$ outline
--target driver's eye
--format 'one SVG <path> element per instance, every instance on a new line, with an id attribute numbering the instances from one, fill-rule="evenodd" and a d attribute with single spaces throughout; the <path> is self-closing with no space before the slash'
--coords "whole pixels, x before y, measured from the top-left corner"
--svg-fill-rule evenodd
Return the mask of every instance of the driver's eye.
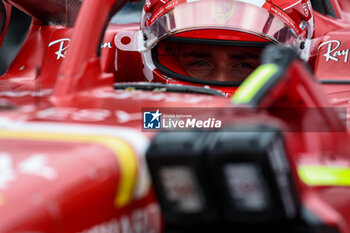
<path id="1" fill-rule="evenodd" d="M 209 63 L 203 60 L 197 60 L 195 61 L 190 62 L 189 61 L 188 66 L 193 67 L 200 67 L 209 66 Z"/>
<path id="2" fill-rule="evenodd" d="M 207 60 L 201 59 L 190 59 L 188 60 L 183 62 L 182 65 L 183 68 L 185 72 L 187 72 L 189 76 L 197 78 L 204 78 L 211 73 L 214 68 L 214 64 L 211 62 Z"/>
<path id="3" fill-rule="evenodd" d="M 257 68 L 258 67 L 260 62 L 259 61 L 258 59 L 243 59 L 241 60 L 233 61 L 231 64 L 231 68 L 232 70 L 236 70 L 238 72 L 250 72 Z"/>
<path id="4" fill-rule="evenodd" d="M 249 68 L 254 69 L 258 66 L 248 63 L 240 63 L 236 65 L 237 67 L 244 68 Z"/>

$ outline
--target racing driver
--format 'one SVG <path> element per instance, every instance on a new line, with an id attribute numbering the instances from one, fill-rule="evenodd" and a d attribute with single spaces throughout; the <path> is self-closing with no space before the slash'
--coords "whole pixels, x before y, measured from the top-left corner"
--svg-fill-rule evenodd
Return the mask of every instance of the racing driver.
<path id="1" fill-rule="evenodd" d="M 267 44 L 272 43 L 292 47 L 299 53 L 300 57 L 307 61 L 309 56 L 309 42 L 312 38 L 314 26 L 312 8 L 309 0 L 272 0 L 268 1 L 262 0 L 146 0 L 141 19 L 141 30 L 138 37 L 138 42 L 134 44 L 141 53 L 144 68 L 143 72 L 148 82 L 174 83 L 188 85 L 209 86 L 220 90 L 231 95 L 248 75 L 259 65 L 259 57 L 262 50 Z"/>

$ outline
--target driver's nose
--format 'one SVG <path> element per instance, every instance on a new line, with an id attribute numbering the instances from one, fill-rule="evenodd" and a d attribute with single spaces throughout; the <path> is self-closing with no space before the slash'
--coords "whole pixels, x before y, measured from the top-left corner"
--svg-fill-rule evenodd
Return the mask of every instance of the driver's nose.
<path id="1" fill-rule="evenodd" d="M 232 76 L 231 74 L 227 72 L 223 69 L 220 69 L 216 71 L 216 76 L 215 80 L 218 81 L 233 81 L 231 76 Z"/>
<path id="2" fill-rule="evenodd" d="M 215 75 L 215 80 L 218 81 L 236 81 L 237 79 L 238 78 L 233 76 L 235 75 L 230 71 L 230 62 L 223 59 L 224 60 L 222 60 L 216 64 L 216 68 L 214 69 Z"/>
<path id="3" fill-rule="evenodd" d="M 231 63 L 229 62 L 223 63 L 225 62 L 221 62 L 217 64 L 216 64 L 215 68 L 213 71 L 212 76 L 216 78 L 213 80 L 224 82 L 228 82 L 237 81 L 241 82 L 245 80 L 249 75 L 252 72 L 247 72 L 247 70 L 236 69 L 231 69 Z"/>
<path id="4" fill-rule="evenodd" d="M 215 81 L 227 82 L 234 81 L 238 81 L 240 78 L 231 71 L 231 60 L 227 51 L 222 48 L 221 48 L 216 51 L 213 54 L 214 57 L 216 62 L 215 65 L 214 72 L 213 76 L 215 77 Z"/>

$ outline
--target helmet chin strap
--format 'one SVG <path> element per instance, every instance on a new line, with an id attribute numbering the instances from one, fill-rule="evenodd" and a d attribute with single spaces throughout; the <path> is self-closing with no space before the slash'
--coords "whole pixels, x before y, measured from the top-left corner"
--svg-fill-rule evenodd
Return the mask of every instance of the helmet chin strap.
<path id="1" fill-rule="evenodd" d="M 333 42 L 330 40 L 330 36 L 323 36 L 319 37 L 311 39 L 307 39 L 307 48 L 306 46 L 308 58 L 319 55 L 321 53 L 327 53 L 328 45 L 329 42 Z M 305 52 L 306 54 L 306 51 Z"/>
<path id="2" fill-rule="evenodd" d="M 143 64 L 144 65 L 143 72 L 146 78 L 151 83 L 154 78 L 153 74 L 153 70 L 156 68 L 154 64 L 152 59 L 151 52 L 152 51 L 148 50 L 143 52 L 144 56 L 141 56 Z"/>

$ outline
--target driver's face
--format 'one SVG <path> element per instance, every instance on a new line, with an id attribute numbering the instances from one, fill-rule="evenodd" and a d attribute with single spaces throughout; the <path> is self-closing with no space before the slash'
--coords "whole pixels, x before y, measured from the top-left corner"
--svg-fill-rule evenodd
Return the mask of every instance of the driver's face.
<path id="1" fill-rule="evenodd" d="M 259 64 L 259 56 L 263 48 L 240 47 L 196 44 L 182 44 L 177 52 L 177 57 L 179 62 L 182 67 L 191 77 L 205 80 L 224 81 L 243 81 Z"/>

